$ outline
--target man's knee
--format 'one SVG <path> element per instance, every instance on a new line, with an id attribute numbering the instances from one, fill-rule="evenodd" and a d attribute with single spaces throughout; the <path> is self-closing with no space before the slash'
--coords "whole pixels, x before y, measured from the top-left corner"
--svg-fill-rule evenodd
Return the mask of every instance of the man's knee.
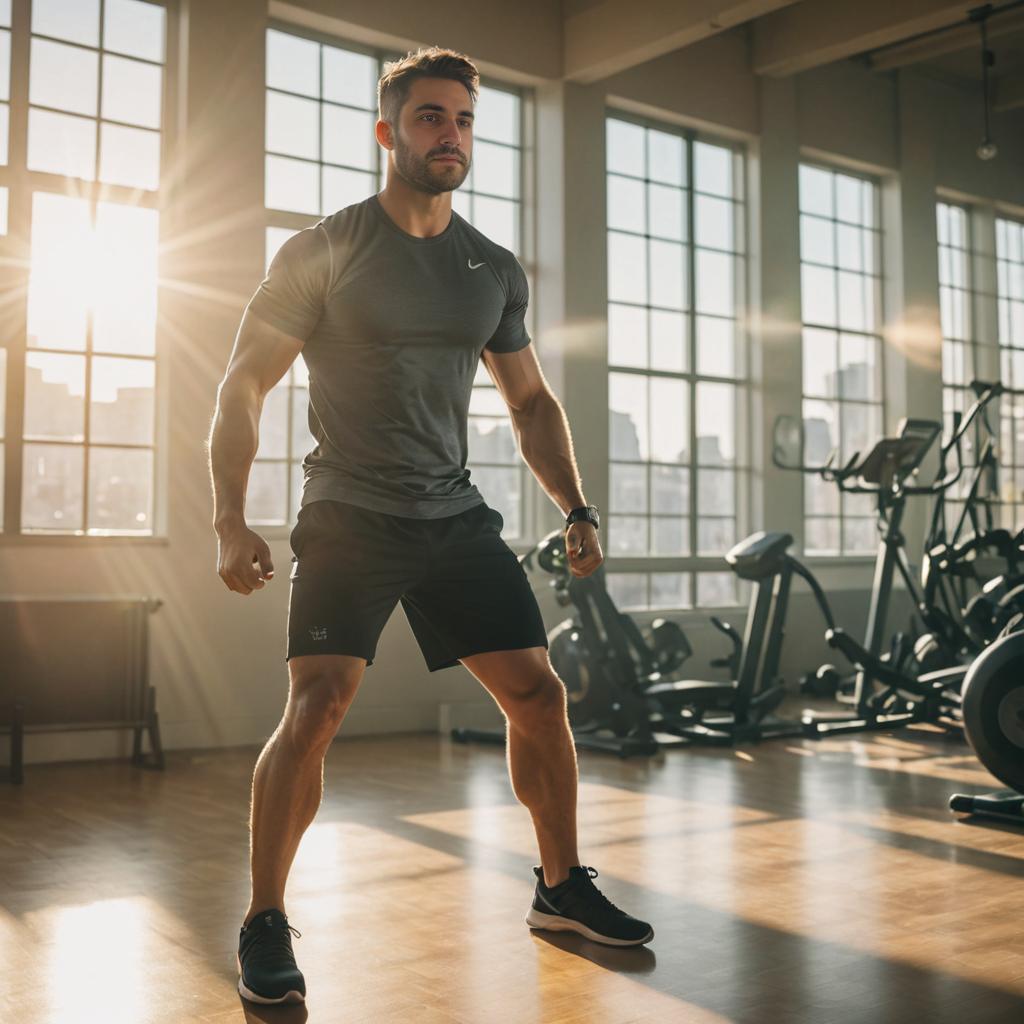
<path id="1" fill-rule="evenodd" d="M 365 666 L 365 660 L 338 656 L 311 656 L 290 659 L 290 692 L 285 718 L 292 739 L 299 747 L 325 746 L 333 739 L 356 695 Z"/>
<path id="2" fill-rule="evenodd" d="M 536 675 L 520 688 L 506 703 L 506 712 L 510 718 L 520 721 L 524 720 L 535 721 L 539 723 L 564 715 L 567 707 L 567 695 L 565 685 L 554 672 L 544 672 Z"/>

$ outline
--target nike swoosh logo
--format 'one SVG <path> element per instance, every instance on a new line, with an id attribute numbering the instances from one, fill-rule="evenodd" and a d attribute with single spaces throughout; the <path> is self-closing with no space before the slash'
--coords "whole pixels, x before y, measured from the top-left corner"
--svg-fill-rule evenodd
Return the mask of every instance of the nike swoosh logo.
<path id="1" fill-rule="evenodd" d="M 473 270 L 477 269 L 481 266 L 483 266 L 485 261 L 474 265 L 471 260 L 472 259 L 467 259 L 467 264 L 468 262 L 469 269 Z"/>

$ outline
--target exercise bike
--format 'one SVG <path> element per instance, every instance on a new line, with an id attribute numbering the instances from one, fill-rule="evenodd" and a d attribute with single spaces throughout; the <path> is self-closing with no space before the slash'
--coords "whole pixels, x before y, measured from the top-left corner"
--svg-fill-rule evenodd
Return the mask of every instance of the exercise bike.
<path id="1" fill-rule="evenodd" d="M 519 559 L 526 569 L 548 572 L 558 605 L 574 606 L 576 614 L 548 632 L 549 656 L 553 668 L 567 688 L 567 716 L 577 747 L 614 753 L 621 757 L 636 755 L 650 756 L 662 749 L 685 745 L 686 739 L 659 729 L 660 724 L 676 718 L 672 709 L 646 694 L 647 689 L 662 682 L 692 655 L 692 648 L 679 624 L 661 617 L 642 630 L 630 616 L 618 610 L 607 590 L 604 566 L 584 578 L 571 575 L 565 549 L 564 528 L 551 531 Z M 505 731 L 453 728 L 452 738 L 460 742 L 478 741 L 505 744 Z"/>
<path id="2" fill-rule="evenodd" d="M 950 810 L 1024 825 L 1024 615 L 1018 615 L 1007 624 L 1001 636 L 975 659 L 967 673 L 963 693 L 963 722 L 966 738 L 983 766 L 1010 789 L 985 795 L 954 794 L 950 799 Z"/>

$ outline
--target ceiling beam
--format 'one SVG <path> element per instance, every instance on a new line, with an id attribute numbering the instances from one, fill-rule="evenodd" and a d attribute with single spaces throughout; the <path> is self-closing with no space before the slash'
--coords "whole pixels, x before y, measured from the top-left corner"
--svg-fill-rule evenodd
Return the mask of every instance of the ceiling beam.
<path id="1" fill-rule="evenodd" d="M 997 77 L 993 83 L 993 110 L 1001 112 L 1017 108 L 1024 107 L 1024 72 L 1017 72 Z"/>
<path id="2" fill-rule="evenodd" d="M 966 25 L 946 31 L 936 36 L 891 47 L 870 55 L 869 66 L 879 70 L 886 70 L 907 66 L 940 56 L 972 48 L 977 48 L 980 62 L 980 31 L 977 25 Z M 987 22 L 987 35 L 989 40 L 1024 30 L 1024 11 L 1013 11 L 1005 15 L 989 18 Z"/>
<path id="3" fill-rule="evenodd" d="M 791 5 L 796 0 L 604 0 L 565 19 L 565 78 L 585 85 L 694 43 L 719 32 Z"/>
<path id="4" fill-rule="evenodd" d="M 756 73 L 780 77 L 793 74 L 905 40 L 914 35 L 961 22 L 969 5 L 940 0 L 862 0 L 858 3 L 836 3 L 813 0 L 760 18 L 753 26 L 753 68 Z"/>

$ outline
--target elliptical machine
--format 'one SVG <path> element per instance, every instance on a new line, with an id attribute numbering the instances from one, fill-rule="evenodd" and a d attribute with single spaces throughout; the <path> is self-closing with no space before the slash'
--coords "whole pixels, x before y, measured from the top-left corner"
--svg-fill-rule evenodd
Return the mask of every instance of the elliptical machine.
<path id="1" fill-rule="evenodd" d="M 883 730 L 921 721 L 954 724 L 958 712 L 964 667 L 955 665 L 920 673 L 913 661 L 913 648 L 906 637 L 896 634 L 888 652 L 883 654 L 894 577 L 898 572 L 912 598 L 918 615 L 922 613 L 922 598 L 908 562 L 901 525 L 907 499 L 910 494 L 936 493 L 939 488 L 951 486 L 952 478 L 945 478 L 924 488 L 909 483 L 942 430 L 937 422 L 921 419 L 902 419 L 898 437 L 880 439 L 864 458 L 855 452 L 843 466 L 834 465 L 835 452 L 822 466 L 803 465 L 803 424 L 787 416 L 776 421 L 773 462 L 781 468 L 816 474 L 838 486 L 841 492 L 873 494 L 876 498 L 880 538 L 877 551 L 865 641 L 863 645 L 829 620 L 825 637 L 828 645 L 840 651 L 857 670 L 850 687 L 844 689 L 843 681 L 837 679 L 836 699 L 851 709 L 834 713 L 805 711 L 803 718 L 805 735 L 815 737 L 866 730 Z M 786 457 L 796 446 L 800 454 L 796 462 Z"/>

